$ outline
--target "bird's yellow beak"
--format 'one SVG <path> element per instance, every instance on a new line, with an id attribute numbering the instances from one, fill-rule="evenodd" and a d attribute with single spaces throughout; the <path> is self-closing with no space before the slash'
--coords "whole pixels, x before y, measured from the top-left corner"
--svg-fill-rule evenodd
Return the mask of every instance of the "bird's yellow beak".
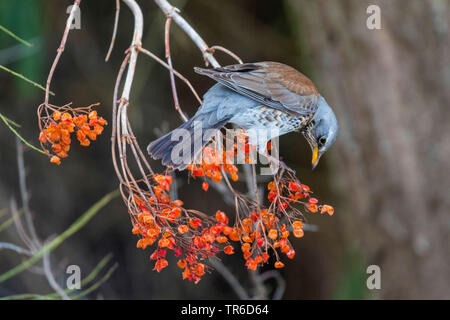
<path id="1" fill-rule="evenodd" d="M 317 165 L 319 161 L 319 157 L 318 146 L 316 145 L 313 150 L 312 161 L 312 169 L 314 170 Z"/>

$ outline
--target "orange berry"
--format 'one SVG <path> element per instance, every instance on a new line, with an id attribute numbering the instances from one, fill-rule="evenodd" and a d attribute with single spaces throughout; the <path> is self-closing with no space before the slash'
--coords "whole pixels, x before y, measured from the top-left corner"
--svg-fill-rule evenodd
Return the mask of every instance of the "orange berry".
<path id="1" fill-rule="evenodd" d="M 287 252 L 286 253 L 286 254 L 289 259 L 293 259 L 295 255 L 295 251 L 296 250 L 292 249 Z"/>
<path id="2" fill-rule="evenodd" d="M 155 266 L 153 270 L 157 270 L 155 271 L 159 272 L 164 268 L 168 266 L 168 261 L 165 259 L 159 259 L 155 264 Z"/>
<path id="3" fill-rule="evenodd" d="M 275 262 L 274 266 L 276 267 L 274 268 L 280 269 L 278 268 L 283 268 L 284 266 L 284 265 L 281 261 L 277 261 L 278 262 Z"/>
<path id="4" fill-rule="evenodd" d="M 133 234 L 139 234 L 140 232 L 140 227 L 138 225 L 134 225 L 132 231 Z"/>
<path id="5" fill-rule="evenodd" d="M 223 231 L 222 230 L 223 234 L 228 235 L 230 235 L 233 230 L 232 228 L 228 226 L 224 226 Z"/>
<path id="6" fill-rule="evenodd" d="M 103 126 L 107 125 L 108 123 L 106 120 L 101 117 L 97 120 L 99 120 L 99 124 Z"/>
<path id="7" fill-rule="evenodd" d="M 289 182 L 288 189 L 293 192 L 295 192 L 299 190 L 300 186 L 298 183 L 294 182 L 290 181 L 292 182 Z"/>
<path id="8" fill-rule="evenodd" d="M 238 232 L 234 227 L 232 232 L 231 232 L 229 236 L 230 240 L 235 241 L 239 241 L 239 239 L 240 241 Z"/>
<path id="9" fill-rule="evenodd" d="M 216 213 L 216 220 L 222 223 L 227 224 L 228 224 L 228 218 L 225 213 L 219 210 Z"/>
<path id="10" fill-rule="evenodd" d="M 202 184 L 202 188 L 205 192 L 208 191 L 209 187 L 209 184 L 207 182 L 203 182 Z"/>
<path id="11" fill-rule="evenodd" d="M 45 143 L 47 142 L 47 140 L 44 133 L 42 132 L 40 132 L 39 136 L 39 140 L 40 142 Z"/>
<path id="12" fill-rule="evenodd" d="M 183 204 L 184 203 L 180 200 L 175 200 L 173 203 L 177 206 L 182 206 Z"/>
<path id="13" fill-rule="evenodd" d="M 248 243 L 244 243 L 241 247 L 241 250 L 244 252 L 249 251 L 251 247 L 252 246 Z"/>
<path id="14" fill-rule="evenodd" d="M 300 238 L 304 236 L 304 231 L 300 229 L 297 229 L 293 231 L 293 233 L 295 237 Z"/>
<path id="15" fill-rule="evenodd" d="M 296 230 L 301 230 L 303 227 L 303 223 L 301 221 L 297 220 L 298 221 L 294 221 L 292 224 L 292 225 L 295 231 Z"/>
<path id="16" fill-rule="evenodd" d="M 59 111 L 55 111 L 52 115 L 53 119 L 56 121 L 60 120 L 61 116 L 61 112 Z"/>
<path id="17" fill-rule="evenodd" d="M 331 206 L 327 205 L 323 205 L 321 210 L 321 214 L 322 214 L 326 212 L 330 215 L 330 216 L 334 214 L 334 208 Z"/>
<path id="18" fill-rule="evenodd" d="M 246 260 L 251 256 L 251 252 L 249 251 L 245 251 L 243 255 L 244 259 Z"/>
<path id="19" fill-rule="evenodd" d="M 270 239 L 275 240 L 277 239 L 278 235 L 278 234 L 277 230 L 273 229 L 270 230 L 268 235 Z"/>
<path id="20" fill-rule="evenodd" d="M 90 133 L 91 129 L 90 129 L 89 125 L 85 124 L 81 127 L 81 129 L 86 135 Z"/>
<path id="21" fill-rule="evenodd" d="M 183 279 L 189 278 L 190 274 L 190 270 L 191 269 L 187 268 L 183 271 L 182 276 Z"/>
<path id="22" fill-rule="evenodd" d="M 159 247 L 163 248 L 164 247 L 168 247 L 170 245 L 170 241 L 166 238 L 162 238 L 164 239 L 160 239 L 158 243 Z"/>
<path id="23" fill-rule="evenodd" d="M 271 202 L 273 202 L 277 196 L 277 192 L 275 190 L 271 190 L 268 195 L 268 200 Z"/>
<path id="24" fill-rule="evenodd" d="M 52 156 L 50 160 L 51 163 L 57 163 L 55 164 L 60 165 L 61 163 L 61 161 L 59 157 L 57 156 Z"/>
<path id="25" fill-rule="evenodd" d="M 90 121 L 91 120 L 97 119 L 97 111 L 93 110 L 95 111 L 92 111 L 90 112 L 88 118 L 89 116 Z"/>
<path id="26" fill-rule="evenodd" d="M 77 139 L 81 142 L 80 143 L 85 140 L 86 136 L 86 134 L 81 130 L 77 130 L 76 135 L 77 135 Z"/>
<path id="27" fill-rule="evenodd" d="M 96 135 L 100 135 L 103 132 L 104 128 L 100 125 L 95 125 L 93 131 Z"/>
<path id="28" fill-rule="evenodd" d="M 159 235 L 160 231 L 160 229 L 156 228 L 151 228 L 147 230 L 147 235 L 151 237 L 155 237 Z M 153 219 L 152 217 L 147 217 L 150 218 L 150 221 L 154 220 Z M 145 220 L 144 222 L 146 222 Z"/>
<path id="29" fill-rule="evenodd" d="M 177 265 L 180 267 L 178 268 L 185 269 L 187 265 L 187 263 L 185 259 L 184 259 L 180 260 L 177 262 Z"/>
<path id="30" fill-rule="evenodd" d="M 60 152 L 59 153 L 58 151 L 57 156 L 61 158 L 65 158 L 69 156 L 68 155 L 66 152 L 62 151 Z"/>
<path id="31" fill-rule="evenodd" d="M 184 234 L 184 233 L 188 232 L 189 229 L 187 225 L 181 225 L 179 226 L 178 227 L 178 231 L 180 234 Z"/>
<path id="32" fill-rule="evenodd" d="M 52 147 L 52 149 L 54 153 L 58 153 L 62 151 L 62 148 L 60 144 L 53 144 Z"/>
<path id="33" fill-rule="evenodd" d="M 226 243 L 228 241 L 227 237 L 223 236 L 217 236 L 215 240 L 219 243 Z"/>
<path id="34" fill-rule="evenodd" d="M 308 210 L 313 213 L 317 212 L 318 210 L 318 206 L 315 204 L 309 204 L 308 206 Z"/>
<path id="35" fill-rule="evenodd" d="M 63 120 L 72 120 L 72 115 L 69 113 L 66 112 L 62 114 L 61 119 L 61 120 L 65 121 Z"/>
<path id="36" fill-rule="evenodd" d="M 193 172 L 193 176 L 195 177 L 199 177 L 204 175 L 204 172 L 202 168 L 197 168 L 199 169 L 194 169 Z"/>
<path id="37" fill-rule="evenodd" d="M 258 264 L 262 262 L 263 262 L 263 257 L 261 256 L 256 256 L 254 260 L 257 264 Z"/>
<path id="38" fill-rule="evenodd" d="M 191 227 L 195 229 L 201 226 L 201 222 L 202 223 L 200 219 L 198 218 L 194 218 L 196 219 L 190 219 L 189 223 Z"/>
<path id="39" fill-rule="evenodd" d="M 170 213 L 171 217 L 175 219 L 179 217 L 181 214 L 181 209 L 177 207 L 174 208 L 173 207 Z"/>
<path id="40" fill-rule="evenodd" d="M 269 182 L 268 186 L 268 190 L 275 191 L 277 190 L 276 185 L 273 181 L 271 182 Z"/>
<path id="41" fill-rule="evenodd" d="M 224 250 L 225 254 L 232 255 L 230 254 L 234 254 L 234 248 L 230 245 L 229 245 L 225 247 Z"/>
<path id="42" fill-rule="evenodd" d="M 98 136 L 92 131 L 88 133 L 88 135 L 89 139 L 94 141 L 96 140 L 96 136 Z"/>
<path id="43" fill-rule="evenodd" d="M 204 264 L 200 263 L 198 263 L 195 267 L 195 271 L 196 275 L 200 277 L 205 274 L 204 268 Z"/>
<path id="44" fill-rule="evenodd" d="M 250 270 L 256 270 L 257 268 L 257 263 L 254 261 L 253 261 L 247 265 L 247 268 Z"/>
<path id="45" fill-rule="evenodd" d="M 85 146 L 89 146 L 90 144 L 90 140 L 86 139 L 85 139 L 79 143 L 81 144 L 79 145 Z"/>

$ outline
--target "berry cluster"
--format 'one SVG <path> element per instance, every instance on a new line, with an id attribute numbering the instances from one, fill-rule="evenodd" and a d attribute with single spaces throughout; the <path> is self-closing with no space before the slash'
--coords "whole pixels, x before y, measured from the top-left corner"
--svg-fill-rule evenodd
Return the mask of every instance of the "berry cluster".
<path id="1" fill-rule="evenodd" d="M 186 210 L 181 200 L 172 200 L 168 194 L 172 183 L 172 177 L 168 175 L 156 175 L 152 177 L 154 183 L 151 187 L 151 192 L 142 192 L 129 198 L 133 225 L 133 233 L 141 237 L 136 246 L 143 249 L 154 244 L 158 245 L 149 258 L 155 262 L 154 269 L 159 272 L 168 266 L 167 253 L 171 251 L 178 259 L 177 266 L 182 269 L 182 278 L 198 283 L 209 267 L 203 261 L 222 252 L 228 255 L 234 254 L 239 246 L 245 260 L 245 266 L 250 270 L 254 270 L 270 260 L 269 251 L 273 252 L 275 257 L 274 268 L 283 268 L 282 254 L 293 260 L 295 251 L 289 239 L 291 235 L 297 238 L 304 237 L 302 212 L 295 205 L 302 205 L 311 213 L 319 212 L 333 214 L 335 209 L 328 205 L 319 205 L 317 199 L 311 196 L 312 192 L 308 186 L 300 183 L 291 173 L 276 175 L 268 185 L 268 193 L 269 207 L 264 207 L 244 197 L 235 198 L 240 202 L 238 207 L 247 209 L 236 212 L 234 225 L 230 226 L 230 220 L 224 212 L 218 210 L 214 216 L 209 216 L 195 210 Z M 217 184 L 223 180 L 223 172 L 228 173 L 234 181 L 238 181 L 237 168 L 229 160 L 236 155 L 235 145 L 231 150 L 219 152 L 208 146 L 203 149 L 201 164 L 190 165 L 188 169 L 193 177 L 209 178 Z M 202 184 L 202 190 L 207 191 L 209 186 L 205 180 Z"/>
<path id="2" fill-rule="evenodd" d="M 71 143 L 71 134 L 75 133 L 80 145 L 88 147 L 91 141 L 95 141 L 98 135 L 102 134 L 105 125 L 107 125 L 107 121 L 103 118 L 98 116 L 97 111 L 91 109 L 93 106 L 78 108 L 72 108 L 68 106 L 61 107 L 49 106 L 46 110 L 47 116 L 40 118 L 40 125 L 41 129 L 39 139 L 44 150 L 51 154 L 44 146 L 49 144 L 53 153 L 49 161 L 60 166 L 62 158 L 66 158 L 70 149 Z"/>

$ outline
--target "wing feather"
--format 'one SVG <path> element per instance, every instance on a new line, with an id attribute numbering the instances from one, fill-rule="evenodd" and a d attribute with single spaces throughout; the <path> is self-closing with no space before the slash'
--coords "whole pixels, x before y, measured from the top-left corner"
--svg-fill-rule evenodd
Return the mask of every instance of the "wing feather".
<path id="1" fill-rule="evenodd" d="M 258 63 L 253 63 L 237 64 L 218 68 L 210 69 L 195 68 L 196 72 L 207 76 L 239 93 L 249 97 L 270 107 L 296 115 L 309 115 L 316 111 L 318 102 L 319 95 L 317 90 L 312 81 L 298 71 L 293 68 L 283 64 L 274 62 L 262 62 Z"/>

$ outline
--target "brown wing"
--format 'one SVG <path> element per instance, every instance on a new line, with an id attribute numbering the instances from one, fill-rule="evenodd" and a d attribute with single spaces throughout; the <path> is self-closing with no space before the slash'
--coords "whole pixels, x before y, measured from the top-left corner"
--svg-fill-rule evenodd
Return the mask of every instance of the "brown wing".
<path id="1" fill-rule="evenodd" d="M 248 63 L 231 65 L 219 68 L 209 69 L 195 68 L 195 71 L 200 74 L 206 75 L 220 83 L 239 93 L 247 96 L 268 106 L 296 115 L 307 115 L 316 112 L 319 95 L 317 89 L 311 80 L 298 71 L 291 67 L 280 63 L 272 62 L 260 62 L 258 63 Z"/>

